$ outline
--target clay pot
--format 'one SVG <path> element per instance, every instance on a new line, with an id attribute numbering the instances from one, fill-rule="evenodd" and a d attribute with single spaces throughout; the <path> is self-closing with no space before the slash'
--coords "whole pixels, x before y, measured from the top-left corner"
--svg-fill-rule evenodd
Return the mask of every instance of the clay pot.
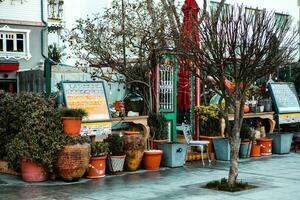
<path id="1" fill-rule="evenodd" d="M 168 141 L 168 139 L 164 139 L 158 140 L 153 139 L 151 140 L 152 144 L 152 147 L 150 148 L 154 149 L 158 149 L 158 144 L 163 143 L 167 143 Z"/>
<path id="2" fill-rule="evenodd" d="M 256 139 L 258 145 L 260 145 L 260 147 L 261 155 L 265 156 L 266 155 L 271 155 L 272 153 L 272 139 L 270 138 L 260 138 Z"/>
<path id="3" fill-rule="evenodd" d="M 160 166 L 162 156 L 163 152 L 162 150 L 148 150 L 144 152 L 143 161 L 143 165 L 146 170 L 158 170 Z"/>
<path id="4" fill-rule="evenodd" d="M 260 157 L 261 155 L 261 150 L 260 152 L 261 148 L 260 145 L 256 144 L 252 144 L 250 156 L 253 157 Z"/>
<path id="5" fill-rule="evenodd" d="M 250 107 L 248 105 L 244 105 L 244 113 L 249 113 L 250 111 Z"/>
<path id="6" fill-rule="evenodd" d="M 106 162 L 106 156 L 100 156 L 98 157 L 92 157 L 90 158 L 90 162 L 89 167 L 87 173 L 87 178 L 100 178 L 105 176 Z"/>
<path id="7" fill-rule="evenodd" d="M 126 156 L 125 164 L 128 171 L 136 171 L 139 167 L 142 160 L 145 147 L 145 141 L 142 135 L 135 131 L 125 131 L 123 137 L 124 149 Z"/>
<path id="8" fill-rule="evenodd" d="M 76 181 L 83 176 L 85 172 L 88 168 L 89 167 L 90 151 L 90 145 L 86 143 L 84 144 L 66 145 L 63 150 L 60 151 L 58 155 L 57 166 L 58 172 L 59 174 L 64 180 L 69 181 Z"/>
<path id="9" fill-rule="evenodd" d="M 74 117 L 62 117 L 62 120 L 64 132 L 65 133 L 70 136 L 72 137 L 79 136 L 80 134 L 81 126 L 81 122 L 82 118 Z"/>
<path id="10" fill-rule="evenodd" d="M 41 182 L 47 180 L 47 174 L 46 167 L 37 163 L 36 162 L 24 159 L 23 159 L 20 164 L 22 175 L 22 179 L 27 182 Z"/>

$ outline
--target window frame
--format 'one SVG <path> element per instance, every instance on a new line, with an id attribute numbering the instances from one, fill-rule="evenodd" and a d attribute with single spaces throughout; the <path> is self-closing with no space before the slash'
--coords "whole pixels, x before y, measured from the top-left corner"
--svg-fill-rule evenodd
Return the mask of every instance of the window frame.
<path id="1" fill-rule="evenodd" d="M 1 28 L 0 29 L 0 33 L 3 34 L 3 51 L 0 51 L 0 58 L 11 59 L 9 58 L 19 59 L 23 59 L 28 60 L 32 57 L 30 53 L 30 34 L 31 30 L 27 29 L 14 29 L 9 27 L 9 26 L 6 25 Z M 13 42 L 13 51 L 7 51 L 6 44 L 7 37 L 5 37 L 9 34 L 13 34 L 14 35 Z M 17 39 L 17 34 L 22 34 L 23 36 L 23 51 L 17 51 L 17 41 L 20 41 L 20 39 Z"/>

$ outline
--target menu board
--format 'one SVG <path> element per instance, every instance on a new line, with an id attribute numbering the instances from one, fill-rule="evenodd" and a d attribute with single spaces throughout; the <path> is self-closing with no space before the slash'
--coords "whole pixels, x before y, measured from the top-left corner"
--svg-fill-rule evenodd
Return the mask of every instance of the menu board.
<path id="1" fill-rule="evenodd" d="M 70 82 L 62 82 L 62 86 L 64 93 L 64 98 L 67 108 L 79 108 L 83 109 L 88 113 L 88 117 L 83 119 L 84 122 L 91 122 L 110 121 L 111 117 L 109 112 L 104 85 L 102 81 Z"/>
<path id="2" fill-rule="evenodd" d="M 294 84 L 290 82 L 283 82 L 281 83 L 270 83 L 269 86 L 273 101 L 275 105 L 276 110 L 278 114 L 283 113 L 293 113 L 300 112 L 300 105 L 298 97 L 295 88 Z"/>

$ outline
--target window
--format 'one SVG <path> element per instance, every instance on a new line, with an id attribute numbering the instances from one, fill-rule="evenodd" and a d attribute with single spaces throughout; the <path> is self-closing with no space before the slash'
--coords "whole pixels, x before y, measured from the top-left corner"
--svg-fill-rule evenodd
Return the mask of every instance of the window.
<path id="1" fill-rule="evenodd" d="M 30 30 L 16 29 L 12 29 L 7 26 L 2 27 L 4 28 L 0 28 L 0 58 L 3 57 L 7 59 L 12 58 L 19 59 L 23 58 L 27 60 L 29 60 L 31 57 L 29 50 L 29 36 Z"/>
<path id="2" fill-rule="evenodd" d="M 282 28 L 282 26 L 286 24 L 286 21 L 289 17 L 289 15 L 279 13 L 275 13 L 275 21 L 277 28 Z"/>
<path id="3" fill-rule="evenodd" d="M 212 12 L 216 12 L 218 7 L 220 4 L 220 2 L 211 1 L 210 4 L 211 13 Z M 228 11 L 229 7 L 230 9 L 230 4 L 224 3 L 224 5 L 222 9 L 222 12 L 224 12 L 224 9 Z"/>

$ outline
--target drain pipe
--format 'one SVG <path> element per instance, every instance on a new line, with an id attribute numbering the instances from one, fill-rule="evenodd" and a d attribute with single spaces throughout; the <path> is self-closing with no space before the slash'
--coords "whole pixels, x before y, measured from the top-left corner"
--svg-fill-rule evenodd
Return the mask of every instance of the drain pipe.
<path id="1" fill-rule="evenodd" d="M 44 59 L 44 69 L 45 87 L 45 91 L 47 96 L 49 96 L 51 93 L 51 67 L 53 63 L 48 57 L 48 55 L 45 55 L 44 50 L 44 34 L 48 29 L 48 23 L 45 21 L 44 16 L 44 0 L 41 0 L 41 19 L 43 26 L 42 30 L 41 31 L 41 54 Z"/>

